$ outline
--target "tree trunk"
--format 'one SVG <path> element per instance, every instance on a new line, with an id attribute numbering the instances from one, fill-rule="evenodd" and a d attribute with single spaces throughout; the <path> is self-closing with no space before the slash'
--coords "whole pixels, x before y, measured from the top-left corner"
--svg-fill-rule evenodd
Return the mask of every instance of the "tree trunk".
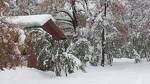
<path id="1" fill-rule="evenodd" d="M 105 33 L 103 28 L 102 33 L 102 55 L 101 66 L 105 67 L 104 66 L 105 56 L 105 51 L 104 48 L 105 50 L 104 46 L 105 48 L 104 43 L 105 39 L 104 35 Z"/>
<path id="2" fill-rule="evenodd" d="M 77 0 L 72 0 L 71 5 L 73 12 L 72 10 L 73 16 L 73 20 L 74 18 L 73 23 L 74 30 L 76 33 L 76 27 L 78 26 L 77 17 L 76 18 L 77 14 L 76 8 L 75 5 L 75 1 Z"/>
<path id="3" fill-rule="evenodd" d="M 105 30 L 103 28 L 102 33 L 102 55 L 101 66 L 105 67 L 104 66 L 105 60 L 105 47 L 104 43 L 105 39 Z M 105 8 L 104 11 L 104 15 L 106 18 L 107 8 L 107 3 L 104 4 Z"/>

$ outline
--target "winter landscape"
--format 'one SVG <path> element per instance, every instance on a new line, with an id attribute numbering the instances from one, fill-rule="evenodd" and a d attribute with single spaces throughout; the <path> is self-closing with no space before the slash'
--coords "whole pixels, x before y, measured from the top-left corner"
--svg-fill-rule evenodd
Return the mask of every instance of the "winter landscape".
<path id="1" fill-rule="evenodd" d="M 150 0 L 0 0 L 0 84 L 61 84 L 127 84 L 149 84 L 150 70 Z"/>

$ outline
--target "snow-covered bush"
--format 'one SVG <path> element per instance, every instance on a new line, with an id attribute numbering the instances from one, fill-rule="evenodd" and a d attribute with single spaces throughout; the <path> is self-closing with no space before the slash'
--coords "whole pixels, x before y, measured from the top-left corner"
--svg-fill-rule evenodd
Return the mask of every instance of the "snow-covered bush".
<path id="1" fill-rule="evenodd" d="M 80 60 L 81 60 L 82 63 L 85 64 L 89 61 L 90 57 L 89 58 L 89 53 L 90 55 L 89 50 L 90 43 L 87 39 L 81 38 L 73 44 L 69 45 L 71 46 L 69 47 L 67 52 L 72 54 L 78 58 Z"/>
<path id="2" fill-rule="evenodd" d="M 24 47 L 25 34 L 23 30 L 18 28 L 19 27 L 9 24 L 3 24 L 3 22 L 0 26 L 0 65 L 1 69 L 6 68 L 12 68 L 17 66 L 24 65 L 24 63 L 23 65 L 24 60 L 22 60 L 22 56 L 23 52 L 22 51 Z M 20 31 L 22 31 L 22 34 L 20 34 Z M 23 39 L 22 37 L 23 35 Z"/>
<path id="3" fill-rule="evenodd" d="M 67 40 L 60 41 L 56 41 L 51 38 L 51 35 L 48 34 L 42 30 L 37 28 L 38 29 L 27 29 L 27 31 L 29 31 L 28 35 L 27 39 L 28 37 L 28 45 L 29 45 L 31 49 L 31 53 L 30 54 L 34 53 L 37 57 L 37 61 L 38 69 L 45 71 L 51 71 L 55 72 L 57 76 L 60 76 L 64 74 L 62 73 L 65 73 L 66 77 L 68 73 L 72 73 L 76 71 L 75 70 L 79 69 L 81 65 L 80 60 L 73 55 L 72 54 L 64 53 L 66 50 L 68 45 L 65 45 L 69 43 L 68 42 Z"/>
<path id="4" fill-rule="evenodd" d="M 39 28 L 34 28 L 36 29 L 32 28 L 27 28 L 26 31 L 28 32 L 27 35 L 28 33 L 27 37 L 27 41 L 26 42 L 29 47 L 29 50 L 28 55 L 30 55 L 34 54 L 36 56 L 38 68 L 42 69 L 43 67 L 43 62 L 48 59 L 49 59 L 48 57 L 52 54 L 50 54 L 53 50 L 52 51 L 50 50 L 54 48 L 51 48 L 53 44 L 52 45 L 53 41 L 51 35 L 50 35 L 43 30 Z"/>
<path id="5" fill-rule="evenodd" d="M 71 54 L 65 53 L 62 54 L 57 54 L 56 58 L 55 59 L 55 64 L 56 66 L 54 68 L 56 75 L 59 76 L 63 74 L 64 72 L 67 77 L 68 72 L 69 73 L 73 73 L 74 71 L 79 69 L 81 65 L 81 62 L 78 58 Z"/>

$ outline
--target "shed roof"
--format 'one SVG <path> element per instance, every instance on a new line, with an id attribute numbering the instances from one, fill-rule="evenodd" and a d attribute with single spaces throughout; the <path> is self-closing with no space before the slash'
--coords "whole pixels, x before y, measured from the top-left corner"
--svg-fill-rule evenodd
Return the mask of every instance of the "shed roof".
<path id="1" fill-rule="evenodd" d="M 11 16 L 3 18 L 3 22 L 7 22 L 6 23 L 19 25 L 25 27 L 32 27 L 39 26 L 44 30 L 50 34 L 52 35 L 53 39 L 57 40 L 61 40 L 65 39 L 65 35 L 64 34 L 54 22 L 55 22 L 55 19 L 51 16 L 53 15 L 47 14 L 43 14 L 41 15 L 36 15 L 22 16 Z"/>
<path id="2" fill-rule="evenodd" d="M 3 20 L 3 22 L 7 22 L 7 23 L 20 25 L 26 27 L 38 26 L 42 26 L 48 21 L 51 19 L 52 21 L 56 21 L 55 20 L 52 16 L 53 15 L 47 14 L 42 14 L 40 15 L 35 15 L 21 16 L 13 16 L 5 17 Z"/>

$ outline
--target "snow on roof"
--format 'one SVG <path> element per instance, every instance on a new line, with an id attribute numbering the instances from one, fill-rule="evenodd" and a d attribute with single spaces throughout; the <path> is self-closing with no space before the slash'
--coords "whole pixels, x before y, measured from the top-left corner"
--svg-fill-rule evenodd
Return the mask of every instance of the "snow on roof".
<path id="1" fill-rule="evenodd" d="M 13 16 L 5 17 L 3 20 L 3 21 L 11 24 L 15 24 L 27 27 L 36 26 L 43 26 L 47 21 L 51 19 L 51 20 L 55 21 L 55 19 L 51 16 L 53 15 L 47 14 L 43 14 L 39 15 L 35 15 L 23 16 Z"/>
<path id="2" fill-rule="evenodd" d="M 44 2 L 46 0 L 36 0 L 37 3 L 40 4 Z"/>

